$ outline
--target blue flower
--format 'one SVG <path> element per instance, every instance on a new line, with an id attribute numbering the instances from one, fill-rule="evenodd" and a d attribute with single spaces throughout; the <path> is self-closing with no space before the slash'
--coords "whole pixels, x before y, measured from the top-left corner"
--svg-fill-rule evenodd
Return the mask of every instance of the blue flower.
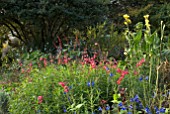
<path id="1" fill-rule="evenodd" d="M 130 99 L 130 102 L 133 102 L 140 103 L 139 96 L 137 95 L 135 95 L 135 97 Z"/>
<path id="2" fill-rule="evenodd" d="M 149 76 L 147 76 L 146 75 L 145 80 L 149 80 Z"/>
<path id="3" fill-rule="evenodd" d="M 68 111 L 65 109 L 63 109 L 64 113 L 66 113 Z"/>
<path id="4" fill-rule="evenodd" d="M 89 86 L 91 86 L 91 82 L 87 82 L 87 86 L 91 87 Z"/>
<path id="5" fill-rule="evenodd" d="M 69 89 L 72 89 L 72 86 L 69 86 Z"/>
<path id="6" fill-rule="evenodd" d="M 143 106 L 141 102 L 139 105 L 139 109 L 140 107 L 142 110 Z"/>
<path id="7" fill-rule="evenodd" d="M 117 105 L 120 107 L 124 106 L 123 105 L 123 103 L 121 102 Z"/>
<path id="8" fill-rule="evenodd" d="M 141 77 L 140 76 L 139 81 L 142 81 L 143 79 L 143 77 Z"/>
<path id="9" fill-rule="evenodd" d="M 106 106 L 106 110 L 110 110 L 110 106 Z"/>
<path id="10" fill-rule="evenodd" d="M 95 84 L 93 80 L 92 82 L 87 82 L 87 86 L 89 87 L 92 86 L 92 88 Z"/>
<path id="11" fill-rule="evenodd" d="M 92 81 L 91 86 L 93 87 L 95 85 L 94 81 Z"/>
<path id="12" fill-rule="evenodd" d="M 156 107 L 154 107 L 156 114 L 159 114 L 160 112 L 158 108 L 159 107 L 154 106 Z"/>
<path id="13" fill-rule="evenodd" d="M 134 98 L 135 100 L 139 98 L 138 94 L 137 96 L 136 94 Z"/>
<path id="14" fill-rule="evenodd" d="M 110 77 L 114 76 L 114 74 L 112 73 L 110 73 Z"/>
<path id="15" fill-rule="evenodd" d="M 131 97 L 130 102 L 134 102 L 135 101 L 133 97 L 132 99 Z"/>
<path id="16" fill-rule="evenodd" d="M 147 114 L 152 114 L 149 108 L 147 107 L 146 106 L 145 110 Z"/>
<path id="17" fill-rule="evenodd" d="M 138 103 L 140 102 L 139 97 L 138 95 L 135 95 L 134 100 L 137 104 Z"/>
<path id="18" fill-rule="evenodd" d="M 108 69 L 110 68 L 106 67 L 106 71 L 110 70 Z"/>
<path id="19" fill-rule="evenodd" d="M 160 111 L 160 113 L 165 113 L 166 109 L 165 108 L 161 108 Z"/>
<path id="20" fill-rule="evenodd" d="M 133 106 L 131 105 L 129 105 L 129 109 L 133 109 Z"/>
<path id="21" fill-rule="evenodd" d="M 97 110 L 102 111 L 102 108 L 100 107 L 97 108 L 99 109 Z"/>
<path id="22" fill-rule="evenodd" d="M 126 110 L 128 109 L 124 106 L 120 109 L 125 110 Z"/>

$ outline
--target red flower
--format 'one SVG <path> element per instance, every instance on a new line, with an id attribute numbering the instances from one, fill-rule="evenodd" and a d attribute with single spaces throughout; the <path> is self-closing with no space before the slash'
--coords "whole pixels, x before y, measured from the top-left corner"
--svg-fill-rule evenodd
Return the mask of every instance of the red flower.
<path id="1" fill-rule="evenodd" d="M 43 96 L 38 96 L 38 104 L 41 104 L 43 101 Z"/>
<path id="2" fill-rule="evenodd" d="M 25 71 L 22 67 L 21 72 L 22 73 L 26 72 Z"/>
<path id="3" fill-rule="evenodd" d="M 118 79 L 121 81 L 122 81 L 124 77 L 122 76 Z"/>
<path id="4" fill-rule="evenodd" d="M 142 66 L 142 65 L 145 61 L 145 59 L 143 57 L 136 65 L 136 67 Z"/>
<path id="5" fill-rule="evenodd" d="M 64 92 L 67 92 L 65 93 L 69 92 L 69 90 L 68 85 L 67 87 L 65 82 L 59 82 L 58 84 L 62 86 L 64 88 Z"/>
<path id="6" fill-rule="evenodd" d="M 102 104 L 106 104 L 108 102 L 105 100 L 101 100 L 100 103 Z"/>
<path id="7" fill-rule="evenodd" d="M 118 79 L 117 84 L 120 85 L 121 81 L 119 80 Z"/>
<path id="8" fill-rule="evenodd" d="M 134 75 L 138 75 L 139 74 L 138 71 L 135 70 L 134 73 Z"/>
<path id="9" fill-rule="evenodd" d="M 90 62 L 92 68 L 96 68 L 96 64 L 94 60 Z"/>
<path id="10" fill-rule="evenodd" d="M 123 71 L 119 68 L 117 68 L 117 72 L 121 74 L 122 72 Z"/>
<path id="11" fill-rule="evenodd" d="M 64 86 L 64 92 L 67 92 L 65 93 L 69 92 L 69 90 L 68 86 Z"/>
<path id="12" fill-rule="evenodd" d="M 31 67 L 34 65 L 31 63 L 28 65 Z"/>
<path id="13" fill-rule="evenodd" d="M 40 57 L 39 61 L 40 60 L 41 61 L 45 58 Z"/>
<path id="14" fill-rule="evenodd" d="M 112 68 L 116 69 L 117 67 L 117 65 L 113 65 Z"/>
<path id="15" fill-rule="evenodd" d="M 47 65 L 47 59 L 44 58 L 43 63 L 45 68 Z"/>
<path id="16" fill-rule="evenodd" d="M 63 87 L 67 86 L 65 84 L 67 83 L 63 82 L 62 82 L 57 83 Z"/>
<path id="17" fill-rule="evenodd" d="M 127 70 L 123 70 L 125 71 L 121 71 L 121 76 L 123 76 L 123 77 L 129 73 Z"/>

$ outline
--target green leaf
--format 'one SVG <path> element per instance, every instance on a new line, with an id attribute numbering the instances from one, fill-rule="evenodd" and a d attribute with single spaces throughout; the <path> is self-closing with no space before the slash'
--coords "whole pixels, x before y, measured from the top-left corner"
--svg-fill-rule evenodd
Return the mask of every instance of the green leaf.
<path id="1" fill-rule="evenodd" d="M 82 107 L 84 104 L 78 104 L 75 108 L 77 109 Z"/>
<path id="2" fill-rule="evenodd" d="M 118 100 L 119 97 L 120 99 L 120 94 L 113 94 L 113 98 L 114 100 Z"/>
<path id="3" fill-rule="evenodd" d="M 116 100 L 112 100 L 111 102 L 116 103 L 120 103 L 121 101 Z"/>
<path id="4" fill-rule="evenodd" d="M 139 45 L 140 40 L 141 41 L 142 36 L 142 32 L 141 29 L 138 33 L 137 31 L 137 34 L 134 38 L 134 43 L 137 45 Z"/>

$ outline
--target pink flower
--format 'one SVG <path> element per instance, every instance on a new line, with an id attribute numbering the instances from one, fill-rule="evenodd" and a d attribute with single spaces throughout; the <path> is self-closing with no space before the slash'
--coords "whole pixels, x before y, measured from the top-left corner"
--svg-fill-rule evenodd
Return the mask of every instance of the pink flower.
<path id="1" fill-rule="evenodd" d="M 64 86 L 64 92 L 67 92 L 65 93 L 69 92 L 69 90 L 68 86 Z"/>
<path id="2" fill-rule="evenodd" d="M 21 72 L 22 73 L 26 72 L 25 71 L 22 67 Z"/>
<path id="3" fill-rule="evenodd" d="M 109 69 L 106 65 L 104 66 L 102 67 L 107 71 L 109 71 Z"/>
<path id="4" fill-rule="evenodd" d="M 67 83 L 63 82 L 62 82 L 57 83 L 63 87 L 67 86 L 65 84 Z"/>
<path id="5" fill-rule="evenodd" d="M 58 84 L 62 86 L 64 88 L 64 92 L 67 92 L 65 93 L 69 92 L 69 90 L 68 85 L 67 87 L 65 82 L 59 82 Z"/>
<path id="6" fill-rule="evenodd" d="M 134 74 L 134 75 L 138 75 L 139 74 L 135 69 Z"/>
<path id="7" fill-rule="evenodd" d="M 96 68 L 96 64 L 95 61 L 91 61 L 90 63 L 92 68 Z"/>
<path id="8" fill-rule="evenodd" d="M 43 96 L 38 96 L 38 100 L 43 100 Z"/>
<path id="9" fill-rule="evenodd" d="M 28 65 L 31 67 L 34 65 L 31 63 Z"/>
<path id="10" fill-rule="evenodd" d="M 41 61 L 45 58 L 40 57 L 39 61 L 40 60 Z"/>
<path id="11" fill-rule="evenodd" d="M 45 68 L 47 65 L 47 59 L 44 58 L 43 63 Z"/>
<path id="12" fill-rule="evenodd" d="M 112 68 L 116 69 L 117 67 L 117 65 L 113 65 Z"/>
<path id="13" fill-rule="evenodd" d="M 38 96 L 38 104 L 41 104 L 43 101 L 43 96 Z"/>
<path id="14" fill-rule="evenodd" d="M 66 64 L 71 60 L 71 58 L 65 57 L 63 59 L 63 63 Z"/>

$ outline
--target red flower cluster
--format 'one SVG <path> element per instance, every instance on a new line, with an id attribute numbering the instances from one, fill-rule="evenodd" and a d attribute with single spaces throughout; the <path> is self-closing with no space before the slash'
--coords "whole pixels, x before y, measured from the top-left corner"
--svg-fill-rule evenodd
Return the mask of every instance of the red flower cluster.
<path id="1" fill-rule="evenodd" d="M 145 59 L 143 57 L 136 65 L 136 67 L 142 66 L 142 65 L 145 61 Z"/>
<path id="2" fill-rule="evenodd" d="M 43 64 L 45 68 L 47 65 L 47 59 L 46 58 L 42 58 L 42 57 L 38 60 L 43 61 Z"/>
<path id="3" fill-rule="evenodd" d="M 89 58 L 91 57 L 88 57 L 87 50 L 85 48 L 84 53 L 82 57 L 83 60 L 82 65 L 87 64 L 91 64 L 89 65 L 93 68 L 96 68 L 97 65 L 96 64 L 95 58 L 96 59 L 98 54 L 96 53 L 94 53 L 93 57 Z"/>
<path id="4" fill-rule="evenodd" d="M 121 75 L 117 81 L 118 86 L 119 85 L 125 76 L 126 75 L 129 73 L 127 70 L 122 70 L 119 68 L 117 68 L 117 72 Z"/>
<path id="5" fill-rule="evenodd" d="M 38 104 L 41 104 L 43 101 L 43 96 L 38 96 Z"/>
<path id="6" fill-rule="evenodd" d="M 65 82 L 59 82 L 58 84 L 62 86 L 64 88 L 64 92 L 67 92 L 65 93 L 69 92 L 69 90 L 68 85 L 67 87 Z"/>
<path id="7" fill-rule="evenodd" d="M 63 60 L 63 64 L 67 64 L 71 59 L 72 58 L 64 57 Z"/>

